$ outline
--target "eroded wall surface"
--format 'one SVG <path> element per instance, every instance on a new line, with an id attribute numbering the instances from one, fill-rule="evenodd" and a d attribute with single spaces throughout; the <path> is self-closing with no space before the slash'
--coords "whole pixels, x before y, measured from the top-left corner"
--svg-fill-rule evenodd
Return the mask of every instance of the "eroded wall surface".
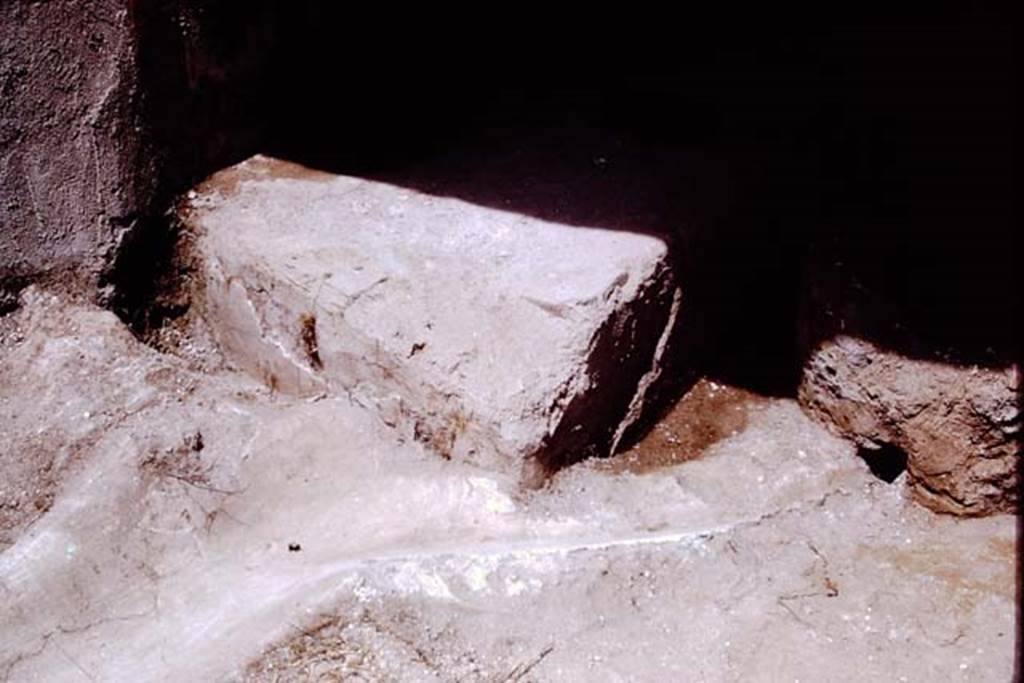
<path id="1" fill-rule="evenodd" d="M 69 271 L 88 279 L 94 279 L 141 204 L 153 193 L 152 178 L 138 171 L 145 168 L 131 14 L 124 2 L 108 0 L 86 3 L 66 1 L 35 3 L 18 0 L 0 5 L 0 249 L 0 280 L 35 275 L 45 271 Z"/>
<path id="2" fill-rule="evenodd" d="M 89 296 L 110 297 L 118 276 L 118 253 L 146 240 L 173 195 L 198 177 L 252 149 L 261 132 L 261 115 L 252 104 L 263 65 L 273 54 L 271 2 L 249 3 L 242 12 L 186 0 L 127 2 L 120 0 L 34 2 L 13 0 L 0 6 L 0 289 L 9 292 L 29 280 L 47 276 L 80 286 Z"/>

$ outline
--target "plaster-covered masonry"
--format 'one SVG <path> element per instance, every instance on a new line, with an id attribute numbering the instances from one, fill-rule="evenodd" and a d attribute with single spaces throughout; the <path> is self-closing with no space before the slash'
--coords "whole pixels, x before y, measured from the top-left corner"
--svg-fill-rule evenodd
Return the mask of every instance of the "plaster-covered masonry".
<path id="1" fill-rule="evenodd" d="M 546 472 L 593 454 L 607 454 L 641 410 L 646 390 L 658 378 L 660 361 L 681 303 L 663 240 L 643 234 L 567 226 L 358 178 L 328 175 L 259 155 L 218 174 L 193 193 L 184 217 L 195 233 L 206 279 L 200 303 L 228 357 L 278 391 L 303 395 L 345 393 L 441 456 L 504 469 L 523 467 L 524 483 L 536 483 Z"/>
<path id="2" fill-rule="evenodd" d="M 130 14 L 124 3 L 101 0 L 84 9 L 79 3 L 59 2 L 33 3 L 19 1 L 0 3 L 0 290 L 6 278 L 28 277 L 46 271 L 99 273 L 144 198 L 152 193 L 151 174 L 144 168 L 137 93 L 135 47 Z"/>

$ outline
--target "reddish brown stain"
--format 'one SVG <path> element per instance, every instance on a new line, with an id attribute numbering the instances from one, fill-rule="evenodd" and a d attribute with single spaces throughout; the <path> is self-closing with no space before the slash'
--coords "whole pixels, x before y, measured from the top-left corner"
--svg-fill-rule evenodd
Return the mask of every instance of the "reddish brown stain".
<path id="1" fill-rule="evenodd" d="M 998 595 L 1009 600 L 1014 600 L 1014 561 L 1016 547 L 1013 539 L 993 539 L 988 542 L 990 553 L 974 565 L 964 565 L 962 557 L 950 557 L 946 551 L 923 548 L 904 549 L 897 546 L 872 546 L 860 545 L 857 549 L 857 558 L 867 558 L 878 564 L 887 564 L 903 572 L 934 577 L 956 589 Z M 987 566 L 984 571 L 977 568 Z"/>
<path id="2" fill-rule="evenodd" d="M 712 445 L 743 430 L 747 426 L 749 409 L 766 403 L 767 399 L 752 392 L 702 379 L 690 389 L 663 418 L 652 427 L 645 437 L 630 449 L 608 460 L 594 463 L 598 469 L 615 473 L 624 472 L 642 473 L 699 458 Z"/>
<path id="3" fill-rule="evenodd" d="M 323 370 L 323 363 L 319 351 L 319 345 L 316 327 L 316 316 L 311 313 L 304 313 L 300 316 L 299 325 L 299 340 L 305 354 L 312 368 L 316 370 Z"/>
<path id="4" fill-rule="evenodd" d="M 198 188 L 199 194 L 217 193 L 224 197 L 230 197 L 237 194 L 239 186 L 243 181 L 277 179 L 292 179 L 325 182 L 335 177 L 330 173 L 308 168 L 299 164 L 264 156 L 256 156 L 245 162 L 220 171 L 203 182 Z"/>

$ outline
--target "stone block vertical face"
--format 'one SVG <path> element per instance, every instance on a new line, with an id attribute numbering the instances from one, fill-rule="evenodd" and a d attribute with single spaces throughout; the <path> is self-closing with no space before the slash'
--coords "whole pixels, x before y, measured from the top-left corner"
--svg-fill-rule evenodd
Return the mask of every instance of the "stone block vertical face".
<path id="1" fill-rule="evenodd" d="M 372 181 L 320 173 L 264 157 L 256 157 L 218 174 L 198 189 L 183 217 L 195 234 L 205 274 L 201 308 L 229 357 L 279 391 L 303 394 L 345 393 L 438 454 L 501 468 L 524 468 L 524 480 L 534 484 L 545 472 L 590 455 L 607 455 L 643 406 L 647 390 L 659 377 L 661 358 L 681 304 L 663 240 L 633 233 L 567 226 Z"/>
<path id="2" fill-rule="evenodd" d="M 1016 511 L 1020 445 L 1021 416 L 1019 409 L 1020 372 L 1017 366 L 997 369 L 913 359 L 854 337 L 840 336 L 822 342 L 808 357 L 798 396 L 806 412 L 869 451 L 892 445 L 906 452 L 908 483 L 915 499 L 936 511 L 972 516 Z"/>

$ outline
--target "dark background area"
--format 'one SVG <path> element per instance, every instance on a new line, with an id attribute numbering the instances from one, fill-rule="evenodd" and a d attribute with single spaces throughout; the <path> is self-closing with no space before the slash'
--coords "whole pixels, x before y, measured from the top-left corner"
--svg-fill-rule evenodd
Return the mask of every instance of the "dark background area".
<path id="1" fill-rule="evenodd" d="M 855 333 L 907 354 L 958 363 L 1002 365 L 1015 354 L 1018 255 L 1012 222 L 1011 155 L 1013 132 L 1011 21 L 993 9 L 934 9 L 923 13 L 700 16 L 641 26 L 626 20 L 599 29 L 543 16 L 498 19 L 441 33 L 360 18 L 326 3 L 311 3 L 284 15 L 268 87 L 271 110 L 266 150 L 319 168 L 364 175 L 565 222 L 670 234 L 697 310 L 713 373 L 768 393 L 792 394 L 803 353 L 814 341 L 839 332 Z"/>
<path id="2" fill-rule="evenodd" d="M 1019 255 L 1012 217 L 1013 82 L 1012 21 L 1000 8 L 938 6 L 922 12 L 820 11 L 816 13 L 742 10 L 657 18 L 557 16 L 526 11 L 459 17 L 370 14 L 337 3 L 256 1 L 243 4 L 167 0 L 135 4 L 140 86 L 159 198 L 143 213 L 107 277 L 118 294 L 112 306 L 137 326 L 180 312 L 180 301 L 152 314 L 161 279 L 152 277 L 174 243 L 161 214 L 175 196 L 209 173 L 259 151 L 322 169 L 368 177 L 570 224 L 659 233 L 670 241 L 687 299 L 690 348 L 679 350 L 694 371 L 769 394 L 793 395 L 804 356 L 818 341 L 840 333 L 854 334 L 911 356 L 962 364 L 1005 365 L 1018 354 Z"/>

